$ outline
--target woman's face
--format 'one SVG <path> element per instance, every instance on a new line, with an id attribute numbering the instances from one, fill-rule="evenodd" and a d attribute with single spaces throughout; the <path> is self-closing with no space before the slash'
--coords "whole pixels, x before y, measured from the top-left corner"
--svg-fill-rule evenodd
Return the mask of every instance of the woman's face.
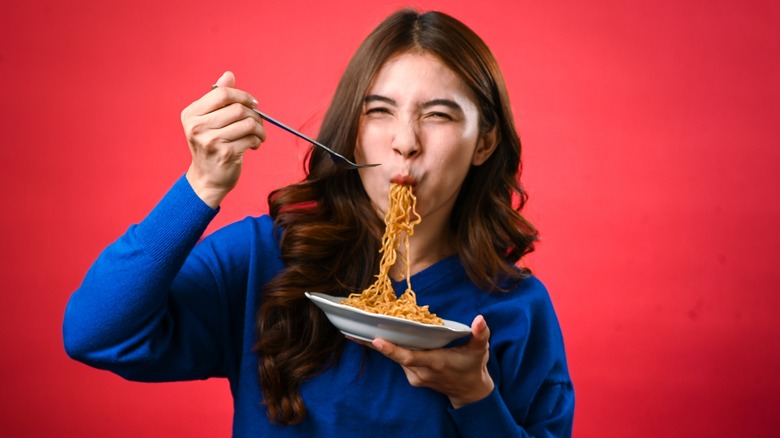
<path id="1" fill-rule="evenodd" d="M 359 169 L 362 182 L 372 202 L 382 217 L 387 210 L 390 182 L 412 184 L 418 200 L 417 211 L 424 218 L 432 216 L 448 219 L 459 190 L 471 166 L 483 164 L 495 147 L 493 134 L 480 135 L 478 105 L 473 93 L 455 73 L 432 55 L 425 53 L 404 53 L 389 59 L 378 72 L 364 99 L 355 154 L 357 162 L 378 163 L 382 166 Z"/>

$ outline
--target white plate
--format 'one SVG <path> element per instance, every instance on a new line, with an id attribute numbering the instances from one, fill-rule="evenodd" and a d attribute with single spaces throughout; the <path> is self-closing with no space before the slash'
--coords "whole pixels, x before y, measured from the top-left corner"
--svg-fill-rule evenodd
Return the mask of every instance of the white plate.
<path id="1" fill-rule="evenodd" d="M 443 347 L 454 340 L 469 335 L 471 331 L 470 327 L 454 321 L 444 320 L 444 326 L 426 324 L 401 318 L 372 313 L 338 303 L 345 298 L 314 292 L 306 292 L 305 295 L 324 311 L 330 322 L 346 335 L 363 340 L 370 341 L 376 338 L 380 338 L 401 346 L 414 349 L 431 349 Z"/>

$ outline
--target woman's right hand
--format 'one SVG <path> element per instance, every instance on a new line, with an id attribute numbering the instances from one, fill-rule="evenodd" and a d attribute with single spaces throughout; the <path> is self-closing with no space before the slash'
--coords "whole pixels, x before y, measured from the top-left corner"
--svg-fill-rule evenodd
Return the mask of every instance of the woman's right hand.
<path id="1" fill-rule="evenodd" d="M 234 188 L 240 175 L 244 156 L 248 149 L 257 149 L 265 139 L 266 135 L 261 118 L 253 109 L 257 106 L 257 102 L 250 94 L 235 88 L 235 77 L 232 72 L 225 72 L 216 83 L 216 87 L 182 111 L 181 116 L 182 123 L 192 156 L 192 162 L 187 172 L 186 177 L 197 195 L 207 204 L 213 208 L 217 208 L 228 192 Z"/>

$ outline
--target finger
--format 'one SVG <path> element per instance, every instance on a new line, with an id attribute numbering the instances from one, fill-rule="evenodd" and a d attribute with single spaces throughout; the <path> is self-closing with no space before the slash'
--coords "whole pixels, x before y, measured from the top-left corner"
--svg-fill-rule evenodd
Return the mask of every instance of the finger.
<path id="1" fill-rule="evenodd" d="M 258 104 L 257 100 L 248 92 L 235 88 L 219 87 L 212 90 L 197 102 L 202 103 L 202 114 L 206 114 L 213 111 L 234 103 L 238 103 L 250 109 L 255 108 Z M 201 110 L 200 106 L 196 106 L 196 109 Z"/>
<path id="2" fill-rule="evenodd" d="M 249 149 L 254 150 L 258 149 L 262 142 L 260 138 L 254 135 L 249 135 L 233 141 L 230 144 L 232 148 L 236 153 L 241 154 L 245 152 Z"/>
<path id="3" fill-rule="evenodd" d="M 375 349 L 387 357 L 405 367 L 411 367 L 415 366 L 415 352 L 398 346 L 385 340 L 377 338 L 372 343 Z M 421 351 L 416 353 L 422 353 Z"/>
<path id="4" fill-rule="evenodd" d="M 236 83 L 236 79 L 234 73 L 230 71 L 226 71 L 220 77 L 214 85 L 212 85 L 212 89 L 221 88 L 235 89 Z M 247 95 L 242 97 L 250 96 L 250 102 L 243 101 L 239 102 L 251 108 L 255 107 L 257 105 L 257 101 L 246 93 Z"/>
<path id="5" fill-rule="evenodd" d="M 235 88 L 235 75 L 230 71 L 225 71 L 215 83 L 216 87 L 224 87 Z"/>
<path id="6" fill-rule="evenodd" d="M 231 142 L 249 135 L 258 137 L 261 141 L 265 141 L 266 133 L 262 124 L 256 119 L 248 116 L 247 118 L 234 122 L 222 128 L 216 128 L 216 135 L 225 141 Z"/>
<path id="7" fill-rule="evenodd" d="M 426 386 L 425 380 L 420 376 L 416 370 L 406 366 L 402 366 L 402 368 L 409 384 L 414 387 L 419 387 Z"/>
<path id="8" fill-rule="evenodd" d="M 239 103 L 234 103 L 192 120 L 203 128 L 210 129 L 221 129 L 240 122 L 251 119 L 262 127 L 262 118 L 254 111 Z"/>
<path id="9" fill-rule="evenodd" d="M 199 116 L 205 115 L 235 103 L 238 103 L 250 109 L 255 108 L 258 104 L 257 100 L 249 93 L 236 88 L 217 86 L 202 97 L 191 104 L 186 110 L 190 115 Z"/>
<path id="10" fill-rule="evenodd" d="M 466 346 L 470 348 L 484 349 L 489 345 L 490 331 L 484 318 L 482 315 L 477 315 L 474 319 L 471 325 L 472 337 L 469 341 Z"/>

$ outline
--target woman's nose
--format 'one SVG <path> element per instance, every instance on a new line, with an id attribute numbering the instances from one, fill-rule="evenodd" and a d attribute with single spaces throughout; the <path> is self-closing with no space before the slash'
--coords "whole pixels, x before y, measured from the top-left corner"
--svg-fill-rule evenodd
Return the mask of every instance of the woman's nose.
<path id="1" fill-rule="evenodd" d="M 394 134 L 392 147 L 396 154 L 400 155 L 406 159 L 411 158 L 418 154 L 420 150 L 420 144 L 418 132 L 413 122 L 400 122 L 396 124 L 396 129 Z"/>

